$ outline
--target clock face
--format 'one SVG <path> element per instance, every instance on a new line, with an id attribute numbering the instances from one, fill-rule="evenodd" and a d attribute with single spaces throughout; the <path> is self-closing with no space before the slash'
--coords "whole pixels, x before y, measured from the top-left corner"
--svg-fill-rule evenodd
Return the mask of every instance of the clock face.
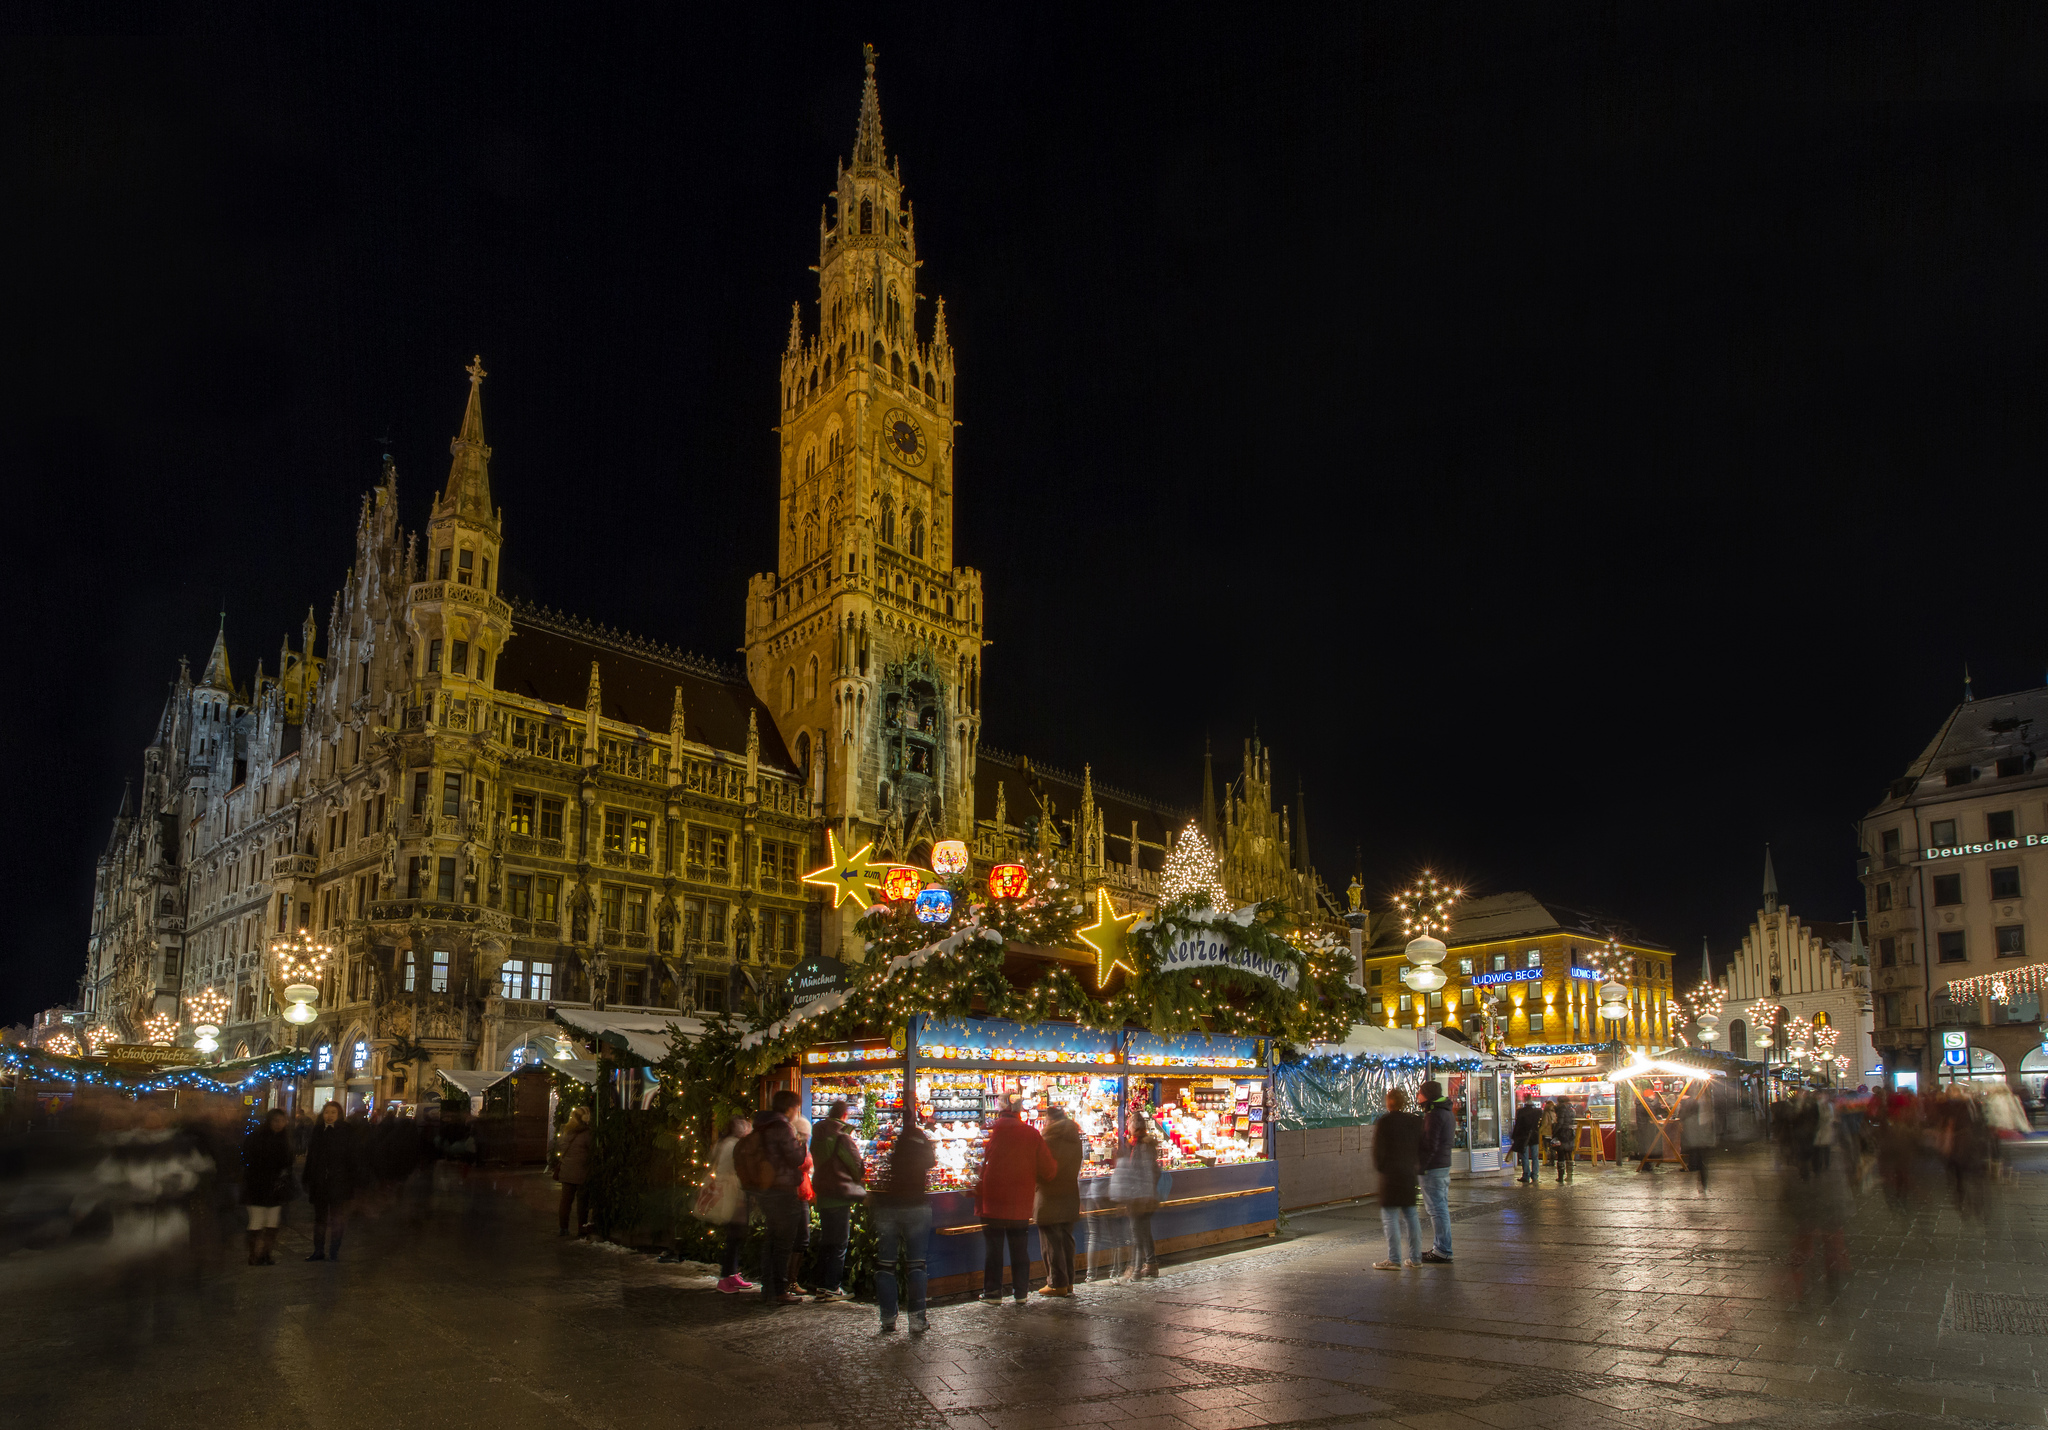
<path id="1" fill-rule="evenodd" d="M 920 427 L 907 412 L 900 408 L 891 410 L 883 419 L 883 434 L 885 442 L 894 455 L 904 462 L 915 465 L 922 462 L 926 454 L 925 438 Z"/>

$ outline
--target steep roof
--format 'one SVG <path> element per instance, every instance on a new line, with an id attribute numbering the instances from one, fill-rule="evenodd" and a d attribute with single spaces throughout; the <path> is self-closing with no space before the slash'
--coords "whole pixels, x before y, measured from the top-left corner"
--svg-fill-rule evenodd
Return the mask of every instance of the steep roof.
<path id="1" fill-rule="evenodd" d="M 1453 947 L 1480 944 L 1559 933 L 1579 934 L 1597 943 L 1612 936 L 1636 948 L 1667 952 L 1665 945 L 1644 938 L 1621 921 L 1542 900 L 1528 891 L 1516 891 L 1466 900 L 1454 906 L 1451 932 L 1444 942 Z M 1407 943 L 1397 918 L 1386 918 L 1376 933 L 1372 952 L 1375 957 L 1397 951 Z"/>
<path id="2" fill-rule="evenodd" d="M 513 635 L 495 671 L 497 688 L 558 706 L 567 714 L 584 710 L 592 661 L 600 666 L 601 714 L 606 718 L 637 726 L 656 739 L 667 738 L 676 686 L 684 691 L 685 739 L 731 753 L 745 752 L 749 711 L 755 713 L 763 762 L 789 772 L 795 768 L 768 707 L 757 699 L 739 670 L 530 604 L 513 601 Z"/>

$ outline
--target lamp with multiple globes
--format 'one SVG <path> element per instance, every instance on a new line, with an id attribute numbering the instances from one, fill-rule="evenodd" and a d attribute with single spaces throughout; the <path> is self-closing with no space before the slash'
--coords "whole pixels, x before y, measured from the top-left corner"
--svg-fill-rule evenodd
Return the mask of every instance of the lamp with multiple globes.
<path id="1" fill-rule="evenodd" d="M 1407 946 L 1404 955 L 1410 967 L 1403 971 L 1403 981 L 1407 987 L 1426 994 L 1441 989 L 1448 979 L 1439 966 L 1448 954 L 1447 946 L 1439 939 L 1426 934 L 1412 940 Z"/>
<path id="2" fill-rule="evenodd" d="M 282 993 L 289 1006 L 283 1015 L 286 1021 L 301 1026 L 316 1021 L 318 1014 L 314 1006 L 319 996 L 318 984 L 333 953 L 332 946 L 316 939 L 310 930 L 301 928 L 296 934 L 279 936 L 273 940 L 271 948 L 277 978 L 283 986 Z"/>
<path id="3" fill-rule="evenodd" d="M 227 997 L 210 986 L 186 1000 L 188 1017 L 192 1023 L 195 1036 L 195 1046 L 200 1052 L 210 1054 L 218 1050 L 218 1038 L 230 1005 Z"/>

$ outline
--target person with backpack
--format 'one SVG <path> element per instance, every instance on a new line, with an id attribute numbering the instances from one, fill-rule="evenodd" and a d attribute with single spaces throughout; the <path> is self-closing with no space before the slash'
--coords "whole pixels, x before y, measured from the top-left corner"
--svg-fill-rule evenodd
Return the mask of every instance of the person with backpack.
<path id="1" fill-rule="evenodd" d="M 910 1332 L 922 1335 L 928 1328 L 926 1305 L 927 1277 L 926 1269 L 933 1217 L 927 1190 L 928 1175 L 936 1163 L 936 1151 L 931 1138 L 920 1128 L 914 1107 L 906 1106 L 903 1126 L 896 1137 L 878 1183 L 869 1200 L 871 1220 L 877 1235 L 876 1287 L 881 1332 L 894 1333 L 900 1297 L 895 1268 L 900 1255 L 906 1264 Z"/>
<path id="2" fill-rule="evenodd" d="M 718 1291 L 727 1295 L 757 1289 L 757 1285 L 741 1276 L 738 1263 L 748 1230 L 749 1196 L 735 1165 L 735 1148 L 752 1130 L 751 1120 L 737 1115 L 728 1121 L 712 1151 L 712 1174 L 700 1191 L 694 1212 L 697 1218 L 723 1232 Z"/>
<path id="3" fill-rule="evenodd" d="M 830 1105 L 826 1119 L 815 1125 L 809 1144 L 814 1169 L 812 1178 L 820 1222 L 821 1243 L 814 1299 L 821 1302 L 846 1299 L 842 1282 L 854 1203 L 867 1199 L 864 1162 L 846 1123 L 848 1104 L 837 1100 Z"/>
<path id="4" fill-rule="evenodd" d="M 1004 1252 L 1007 1244 L 1014 1301 L 1021 1306 L 1028 1300 L 1030 1269 L 1028 1238 L 1037 1184 L 1054 1176 L 1057 1168 L 1039 1131 L 1022 1119 L 1018 1099 L 1006 1096 L 985 1140 L 977 1200 L 985 1245 L 983 1301 L 1001 1302 Z"/>
<path id="5" fill-rule="evenodd" d="M 1448 1182 L 1455 1138 L 1454 1116 L 1440 1083 L 1432 1079 L 1424 1082 L 1419 1089 L 1423 1108 L 1423 1127 L 1420 1148 L 1421 1194 L 1432 1224 L 1433 1246 L 1422 1252 L 1419 1260 L 1426 1264 L 1449 1264 L 1452 1260 L 1452 1237 L 1448 1201 Z"/>
<path id="6" fill-rule="evenodd" d="M 1545 1112 L 1532 1094 L 1525 1094 L 1514 1118 L 1511 1133 L 1511 1148 L 1516 1154 L 1519 1171 L 1518 1184 L 1533 1184 L 1538 1181 L 1542 1126 Z"/>
<path id="7" fill-rule="evenodd" d="M 801 1102 L 798 1093 L 784 1089 L 775 1093 L 770 1106 L 755 1118 L 752 1130 L 736 1144 L 735 1163 L 742 1185 L 753 1194 L 762 1213 L 766 1231 L 761 1288 L 763 1299 L 775 1304 L 798 1304 L 802 1298 L 794 1291 L 790 1270 L 791 1257 L 807 1227 L 808 1210 L 801 1191 L 808 1154 L 791 1129 L 790 1116 Z"/>
<path id="8" fill-rule="evenodd" d="M 555 1176 L 560 1188 L 558 1200 L 558 1236 L 572 1236 L 572 1210 L 574 1214 L 574 1235 L 581 1237 L 587 1227 L 589 1206 L 588 1181 L 593 1140 L 590 1111 L 588 1105 L 579 1105 L 571 1110 L 559 1136 L 555 1164 Z"/>

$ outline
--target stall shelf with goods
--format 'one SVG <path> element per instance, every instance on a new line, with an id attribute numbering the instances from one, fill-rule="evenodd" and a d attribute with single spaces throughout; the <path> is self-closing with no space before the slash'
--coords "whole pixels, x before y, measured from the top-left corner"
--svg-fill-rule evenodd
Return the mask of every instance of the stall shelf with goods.
<path id="1" fill-rule="evenodd" d="M 1508 1118 L 1504 1117 L 1511 1068 L 1507 1061 L 1445 1038 L 1427 1055 L 1417 1045 L 1415 1034 L 1359 1023 L 1341 1043 L 1312 1044 L 1274 1070 L 1272 1115 L 1280 1204 L 1289 1209 L 1349 1199 L 1370 1193 L 1378 1180 L 1371 1161 L 1371 1127 L 1384 1110 L 1387 1091 L 1399 1086 L 1416 1098 L 1421 1084 L 1432 1077 L 1442 1085 L 1454 1118 L 1453 1171 L 1495 1171 L 1501 1167 Z"/>
<path id="2" fill-rule="evenodd" d="M 984 1135 L 1005 1098 L 1016 1098 L 1035 1123 L 1055 1104 L 1073 1118 L 1082 1133 L 1080 1261 L 1090 1266 L 1111 1263 L 1121 1249 L 1122 1209 L 1108 1195 L 1112 1165 L 1137 1111 L 1154 1118 L 1162 1132 L 1161 1167 L 1170 1177 L 1153 1224 L 1160 1254 L 1273 1233 L 1278 1221 L 1277 1189 L 1265 1120 L 1270 1084 L 1263 1043 L 1254 1039 L 1099 1030 L 1053 1021 L 1030 1024 L 966 1017 L 920 1017 L 911 1022 L 914 1040 L 903 1053 L 876 1043 L 819 1046 L 802 1054 L 805 1102 L 814 1118 L 835 1099 L 844 1100 L 872 1176 L 886 1158 L 898 1129 L 906 1081 L 937 1144 L 939 1163 L 933 1176 L 934 1237 L 929 1272 L 934 1295 L 979 1285 L 982 1245 L 974 1195 Z M 860 1125 L 872 1107 L 872 1127 Z M 1040 1258 L 1034 1231 L 1031 1255 Z"/>

